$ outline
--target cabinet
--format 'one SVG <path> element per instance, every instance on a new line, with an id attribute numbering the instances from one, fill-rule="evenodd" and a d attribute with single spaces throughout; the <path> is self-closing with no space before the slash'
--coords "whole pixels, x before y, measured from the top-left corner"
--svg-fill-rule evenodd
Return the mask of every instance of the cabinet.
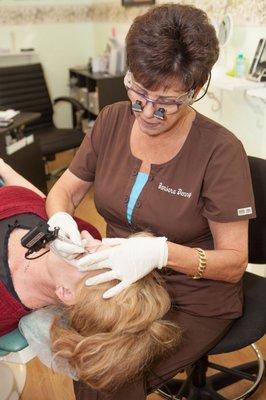
<path id="1" fill-rule="evenodd" d="M 40 148 L 37 141 L 36 142 L 33 134 L 24 137 L 24 130 L 25 126 L 39 118 L 41 114 L 36 112 L 21 112 L 16 116 L 14 118 L 14 122 L 8 127 L 4 128 L 0 128 L 0 157 L 20 174 L 25 178 L 46 194 L 47 192 L 45 168 Z"/>
<path id="2" fill-rule="evenodd" d="M 0 157 L 20 174 L 34 185 L 44 193 L 47 194 L 47 190 L 45 172 L 45 168 L 42 156 L 40 149 L 38 145 L 34 140 L 31 143 L 28 139 L 27 143 L 26 143 L 11 154 L 7 154 L 6 138 L 6 134 L 0 132 Z M 25 139 L 21 139 L 20 142 L 21 142 Z M 19 145 L 19 142 L 16 143 Z"/>
<path id="3" fill-rule="evenodd" d="M 128 99 L 125 87 L 124 86 L 124 75 L 110 75 L 106 73 L 91 73 L 85 68 L 70 68 L 69 73 L 70 96 L 75 98 L 83 104 L 88 111 L 86 116 L 90 120 L 94 120 L 103 107 L 118 101 L 126 100 Z M 75 119 L 74 114 L 73 117 Z"/>

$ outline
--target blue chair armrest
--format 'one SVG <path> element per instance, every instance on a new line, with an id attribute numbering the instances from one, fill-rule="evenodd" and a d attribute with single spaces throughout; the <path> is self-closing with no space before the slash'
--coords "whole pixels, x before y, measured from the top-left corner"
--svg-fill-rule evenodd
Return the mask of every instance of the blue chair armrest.
<path id="1" fill-rule="evenodd" d="M 27 347 L 29 345 L 28 344 L 25 338 L 18 329 L 15 329 L 15 330 L 5 335 L 1 336 L 0 337 L 0 357 L 2 354 L 2 356 L 7 354 L 10 352 L 17 352 Z"/>

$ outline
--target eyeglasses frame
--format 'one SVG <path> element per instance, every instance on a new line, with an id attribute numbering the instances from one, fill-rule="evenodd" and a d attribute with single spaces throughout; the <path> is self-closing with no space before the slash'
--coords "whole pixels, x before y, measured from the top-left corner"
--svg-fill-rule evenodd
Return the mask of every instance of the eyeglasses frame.
<path id="1" fill-rule="evenodd" d="M 154 106 L 153 107 L 157 104 L 164 105 L 164 102 L 161 100 L 154 100 L 150 98 L 144 94 L 137 91 L 136 89 L 132 88 L 132 84 L 138 85 L 137 84 L 133 79 L 132 72 L 128 71 L 124 79 L 124 84 L 127 91 L 127 93 L 130 89 L 132 91 L 137 95 L 145 99 L 146 103 L 144 107 L 145 107 L 147 103 L 150 103 Z M 195 89 L 190 89 L 190 90 L 181 95 L 171 102 L 166 102 L 165 105 L 174 105 L 178 108 L 177 109 L 176 111 L 169 113 L 172 114 L 178 112 L 179 108 L 184 105 L 190 103 L 194 95 L 195 91 Z M 182 102 L 181 102 L 177 100 L 184 96 L 187 96 L 187 100 Z M 166 114 L 169 114 L 166 110 Z"/>

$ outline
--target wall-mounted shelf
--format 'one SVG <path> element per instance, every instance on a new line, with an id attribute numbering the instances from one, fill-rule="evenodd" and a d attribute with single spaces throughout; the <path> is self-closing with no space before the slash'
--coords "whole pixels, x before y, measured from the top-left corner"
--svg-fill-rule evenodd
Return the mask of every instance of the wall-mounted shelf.
<path id="1" fill-rule="evenodd" d="M 232 91 L 237 90 L 243 90 L 256 89 L 266 87 L 266 82 L 258 82 L 250 80 L 243 78 L 231 77 L 224 74 L 216 73 L 215 74 L 215 70 L 212 75 L 212 78 L 210 84 L 211 87 Z"/>

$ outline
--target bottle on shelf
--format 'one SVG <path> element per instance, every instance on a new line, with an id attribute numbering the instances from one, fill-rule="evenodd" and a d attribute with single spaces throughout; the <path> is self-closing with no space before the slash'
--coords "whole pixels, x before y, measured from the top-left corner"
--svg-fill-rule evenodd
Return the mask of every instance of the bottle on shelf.
<path id="1" fill-rule="evenodd" d="M 235 73 L 236 77 L 243 78 L 245 77 L 245 59 L 243 53 L 238 53 L 237 57 L 236 58 Z"/>

